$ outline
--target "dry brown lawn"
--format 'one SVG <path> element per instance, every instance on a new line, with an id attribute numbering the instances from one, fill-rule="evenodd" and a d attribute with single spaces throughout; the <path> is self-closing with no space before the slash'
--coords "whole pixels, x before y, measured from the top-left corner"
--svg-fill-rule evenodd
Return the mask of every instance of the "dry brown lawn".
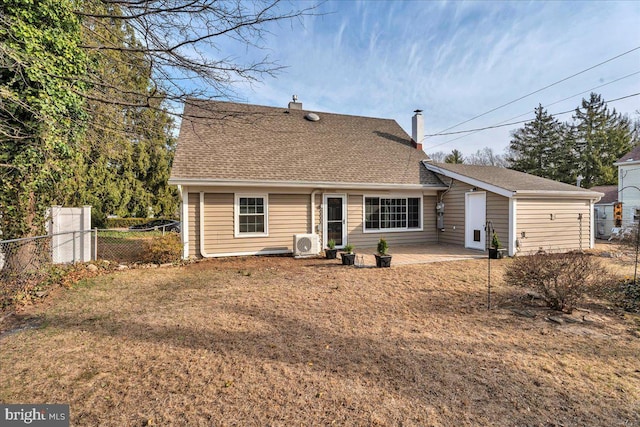
<path id="1" fill-rule="evenodd" d="M 213 260 L 171 269 L 138 269 L 90 279 L 26 313 L 33 327 L 0 335 L 0 401 L 11 403 L 70 403 L 72 425 L 85 426 L 232 426 L 400 425 L 409 426 L 640 426 L 640 322 L 637 317 L 608 308 L 606 303 L 592 301 L 570 316 L 578 322 L 558 324 L 545 320 L 552 313 L 501 284 L 502 271 L 509 260 L 492 263 L 495 309 L 486 310 L 487 260 L 478 260 L 396 267 L 389 269 L 358 269 L 319 259 L 298 260 L 274 257 Z M 528 310 L 535 318 L 514 314 L 513 309 Z"/>

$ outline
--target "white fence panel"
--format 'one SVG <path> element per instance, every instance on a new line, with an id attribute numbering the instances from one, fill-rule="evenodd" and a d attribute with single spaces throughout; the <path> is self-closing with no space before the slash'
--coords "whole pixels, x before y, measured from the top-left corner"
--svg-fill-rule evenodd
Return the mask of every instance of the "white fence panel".
<path id="1" fill-rule="evenodd" d="M 91 221 L 91 206 L 85 206 L 81 208 L 64 208 L 60 206 L 51 206 L 50 212 L 49 234 L 52 235 L 52 260 L 54 264 L 77 262 L 87 262 L 92 260 Z"/>

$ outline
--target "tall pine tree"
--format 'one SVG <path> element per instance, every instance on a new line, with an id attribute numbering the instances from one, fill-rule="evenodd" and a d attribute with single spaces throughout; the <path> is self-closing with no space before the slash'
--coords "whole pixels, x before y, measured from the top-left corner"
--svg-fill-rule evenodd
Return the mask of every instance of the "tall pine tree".
<path id="1" fill-rule="evenodd" d="M 527 123 L 521 128 L 513 132 L 508 151 L 507 159 L 512 169 L 555 180 L 566 181 L 572 178 L 567 176 L 566 164 L 567 156 L 571 154 L 564 142 L 564 125 L 547 112 L 540 104 L 535 110 L 535 119 Z"/>
<path id="2" fill-rule="evenodd" d="M 617 171 L 613 163 L 630 150 L 635 144 L 632 123 L 627 117 L 617 113 L 615 109 L 610 110 L 599 94 L 591 93 L 590 98 L 582 100 L 581 107 L 577 108 L 573 117 L 574 123 L 572 130 L 572 137 L 574 141 L 577 158 L 577 172 L 583 176 L 583 185 L 588 188 L 595 185 L 617 184 Z"/>

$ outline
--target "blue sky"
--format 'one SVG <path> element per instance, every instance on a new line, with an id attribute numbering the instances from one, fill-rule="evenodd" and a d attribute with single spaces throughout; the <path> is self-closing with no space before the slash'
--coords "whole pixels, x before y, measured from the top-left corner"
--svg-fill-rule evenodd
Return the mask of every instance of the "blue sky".
<path id="1" fill-rule="evenodd" d="M 274 78 L 266 77 L 259 84 L 235 86 L 239 99 L 250 103 L 284 107 L 295 93 L 305 109 L 395 119 L 410 135 L 413 110 L 424 109 L 425 133 L 434 134 L 629 50 L 640 46 L 640 1 L 535 2 L 327 1 L 319 6 L 319 16 L 306 17 L 300 21 L 273 25 L 262 43 L 271 59 L 287 67 Z M 494 125 L 525 113 L 529 114 L 510 121 L 524 120 L 533 117 L 533 110 L 539 103 L 546 105 L 593 88 L 607 100 L 640 92 L 640 73 L 616 82 L 612 81 L 640 71 L 640 54 L 638 50 L 451 130 L 456 131 Z M 458 135 L 427 137 L 424 141 L 425 152 L 460 150 L 466 155 L 488 146 L 501 154 L 509 142 L 511 131 L 522 125 L 515 125 L 462 137 Z M 623 101 L 612 102 L 609 106 L 636 119 L 640 118 L 640 95 Z M 575 109 L 588 92 L 548 107 L 550 114 Z M 571 114 L 557 116 L 561 121 L 570 120 Z"/>

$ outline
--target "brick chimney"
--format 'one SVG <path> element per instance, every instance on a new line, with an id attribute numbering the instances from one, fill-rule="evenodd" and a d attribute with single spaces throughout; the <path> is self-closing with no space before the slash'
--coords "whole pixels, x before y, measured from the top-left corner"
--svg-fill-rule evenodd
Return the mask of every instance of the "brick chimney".
<path id="1" fill-rule="evenodd" d="M 302 103 L 297 102 L 298 99 L 296 94 L 292 96 L 292 100 L 293 101 L 289 102 L 288 107 L 290 110 L 294 109 L 298 110 L 302 110 Z"/>
<path id="2" fill-rule="evenodd" d="M 424 136 L 424 122 L 422 112 L 423 111 L 418 109 L 413 112 L 415 113 L 412 119 L 412 145 L 417 149 L 422 150 L 422 143 Z"/>

